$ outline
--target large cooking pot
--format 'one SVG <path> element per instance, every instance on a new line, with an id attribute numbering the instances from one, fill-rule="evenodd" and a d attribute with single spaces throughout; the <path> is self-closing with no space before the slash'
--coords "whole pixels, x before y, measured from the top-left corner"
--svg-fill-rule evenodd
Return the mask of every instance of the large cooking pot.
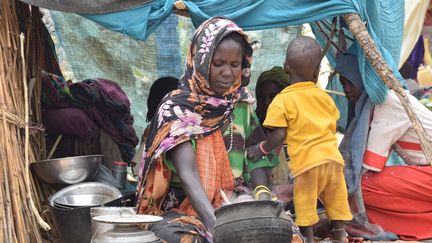
<path id="1" fill-rule="evenodd" d="M 91 241 L 91 243 L 162 243 L 162 240 L 155 236 L 154 232 L 143 230 L 135 226 L 127 225 L 117 225 L 112 229 L 99 235 L 98 237 Z"/>
<path id="2" fill-rule="evenodd" d="M 91 243 L 158 243 L 162 243 L 162 240 L 155 236 L 153 232 L 145 230 L 137 226 L 139 225 L 156 222 L 162 220 L 162 218 L 157 216 L 149 215 L 136 215 L 134 211 L 120 210 L 120 214 L 110 215 L 104 215 L 93 217 L 93 220 L 99 223 L 109 224 L 113 225 L 113 228 L 96 236 L 93 237 Z"/>
<path id="3" fill-rule="evenodd" d="M 49 209 L 48 211 L 52 213 L 55 224 L 59 232 L 60 242 L 63 243 L 78 243 L 89 242 L 91 238 L 91 229 L 90 216 L 90 207 L 68 208 L 62 208 L 54 206 L 53 195 L 48 198 L 48 202 Z"/>
<path id="4" fill-rule="evenodd" d="M 51 213 L 56 226 L 59 232 L 60 242 L 63 243 L 79 243 L 90 242 L 92 236 L 90 214 L 91 206 L 77 207 L 64 206 L 60 204 L 55 203 L 56 199 L 70 195 L 84 195 L 99 194 L 107 196 L 111 198 L 109 204 L 113 206 L 121 206 L 122 202 L 121 193 L 114 187 L 106 185 L 102 183 L 92 182 L 82 183 L 70 186 L 63 189 L 52 195 L 48 199 L 48 208 L 47 213 Z"/>
<path id="5" fill-rule="evenodd" d="M 217 222 L 214 231 L 214 241 L 217 243 L 239 243 L 243 242 L 252 243 L 279 242 L 284 243 L 291 242 L 293 232 L 292 231 L 292 222 L 287 219 L 279 217 L 282 211 L 282 205 L 278 202 L 267 200 L 262 200 L 258 201 L 250 201 L 231 204 L 223 206 L 215 211 Z"/>

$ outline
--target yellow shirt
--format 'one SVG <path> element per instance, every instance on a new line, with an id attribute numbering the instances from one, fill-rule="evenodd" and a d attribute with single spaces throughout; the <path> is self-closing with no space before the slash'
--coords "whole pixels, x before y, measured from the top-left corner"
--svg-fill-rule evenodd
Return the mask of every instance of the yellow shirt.
<path id="1" fill-rule="evenodd" d="M 336 135 L 336 123 L 339 118 L 339 112 L 335 104 L 329 95 L 319 88 L 312 82 L 300 82 L 289 86 L 280 92 L 274 99 L 270 105 L 263 125 L 267 127 L 287 127 L 287 133 L 286 142 L 288 146 L 288 153 L 290 157 L 289 168 L 294 177 L 316 166 L 327 163 L 331 160 L 344 165 L 343 159 L 338 149 Z"/>

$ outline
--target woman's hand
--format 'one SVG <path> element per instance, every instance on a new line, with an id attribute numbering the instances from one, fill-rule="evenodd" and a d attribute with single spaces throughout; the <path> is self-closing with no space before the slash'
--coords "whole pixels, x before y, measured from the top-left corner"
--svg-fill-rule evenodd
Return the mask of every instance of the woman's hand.
<path id="1" fill-rule="evenodd" d="M 293 184 L 285 184 L 283 185 L 276 185 L 272 186 L 272 190 L 273 192 L 278 198 L 281 201 L 285 204 L 291 203 L 293 200 Z"/>

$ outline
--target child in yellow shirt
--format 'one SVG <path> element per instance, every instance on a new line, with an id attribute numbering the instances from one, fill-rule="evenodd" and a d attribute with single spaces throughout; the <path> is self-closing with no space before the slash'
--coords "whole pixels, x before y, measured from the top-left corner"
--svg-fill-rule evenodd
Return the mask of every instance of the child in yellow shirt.
<path id="1" fill-rule="evenodd" d="M 338 149 L 336 134 L 336 123 L 339 118 L 339 112 L 330 96 L 316 86 L 323 51 L 313 38 L 301 36 L 293 40 L 288 47 L 284 67 L 285 72 L 289 75 L 293 84 L 281 91 L 274 99 L 268 109 L 266 118 L 263 125 L 272 129 L 266 140 L 248 149 L 248 157 L 255 160 L 261 157 L 279 145 L 286 141 L 290 158 L 289 167 L 294 180 L 294 203 L 296 211 L 296 222 L 309 242 L 313 242 L 313 225 L 317 223 L 319 219 L 316 210 L 317 199 L 320 198 L 326 209 L 326 214 L 332 222 L 333 229 L 332 234 L 333 241 L 342 242 L 347 239 L 343 221 L 353 219 L 349 208 L 347 190 L 343 171 L 344 161 Z"/>

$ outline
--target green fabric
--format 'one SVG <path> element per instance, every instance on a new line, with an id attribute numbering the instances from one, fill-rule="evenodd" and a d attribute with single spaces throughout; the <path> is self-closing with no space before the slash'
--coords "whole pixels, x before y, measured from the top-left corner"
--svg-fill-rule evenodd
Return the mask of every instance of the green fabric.
<path id="1" fill-rule="evenodd" d="M 180 188 L 181 188 L 181 181 L 176 172 L 176 169 L 172 161 L 166 157 L 166 153 L 162 156 L 164 156 L 164 162 L 171 171 L 173 172 L 171 178 L 171 184 Z M 191 139 L 190 141 L 192 144 L 193 150 L 196 151 L 196 143 L 195 139 Z"/>
<path id="2" fill-rule="evenodd" d="M 282 88 L 289 86 L 291 83 L 289 79 L 289 77 L 285 72 L 283 68 L 279 66 L 274 66 L 272 69 L 262 72 L 257 81 L 257 85 L 266 81 L 274 81 L 279 84 Z"/>
<path id="3" fill-rule="evenodd" d="M 229 158 L 234 177 L 237 178 L 243 176 L 244 181 L 247 182 L 250 180 L 250 171 L 251 171 L 257 168 L 269 167 L 271 168 L 276 166 L 279 163 L 277 155 L 273 152 L 271 162 L 266 156 L 264 159 L 260 159 L 255 162 L 247 159 L 246 150 L 246 142 L 250 137 L 254 131 L 259 126 L 259 122 L 251 105 L 244 102 L 239 102 L 233 112 L 233 127 L 234 141 L 232 149 L 229 153 Z M 229 125 L 223 130 L 223 136 L 225 141 L 230 141 L 230 130 Z M 229 147 L 228 143 L 227 147 Z"/>
<path id="4" fill-rule="evenodd" d="M 251 171 L 257 168 L 265 168 L 263 167 L 274 168 L 279 162 L 278 157 L 273 150 L 272 152 L 272 156 L 265 157 L 264 159 L 260 159 L 255 162 L 247 159 L 246 150 L 246 142 L 253 132 L 259 125 L 258 119 L 255 114 L 251 105 L 244 102 L 238 102 L 236 107 L 233 112 L 233 132 L 236 139 L 232 149 L 228 154 L 233 174 L 235 178 L 243 177 L 244 181 L 247 182 L 250 180 L 250 171 Z M 164 161 L 167 166 L 173 173 L 171 180 L 172 185 L 180 185 L 180 180 L 176 174 L 176 170 L 174 164 L 170 159 L 166 158 L 166 153 L 164 156 Z M 229 125 L 224 128 L 223 135 L 225 141 L 230 141 L 230 130 Z M 194 151 L 196 148 L 196 143 L 193 138 L 191 141 Z M 268 157 L 272 158 L 270 161 Z"/>

